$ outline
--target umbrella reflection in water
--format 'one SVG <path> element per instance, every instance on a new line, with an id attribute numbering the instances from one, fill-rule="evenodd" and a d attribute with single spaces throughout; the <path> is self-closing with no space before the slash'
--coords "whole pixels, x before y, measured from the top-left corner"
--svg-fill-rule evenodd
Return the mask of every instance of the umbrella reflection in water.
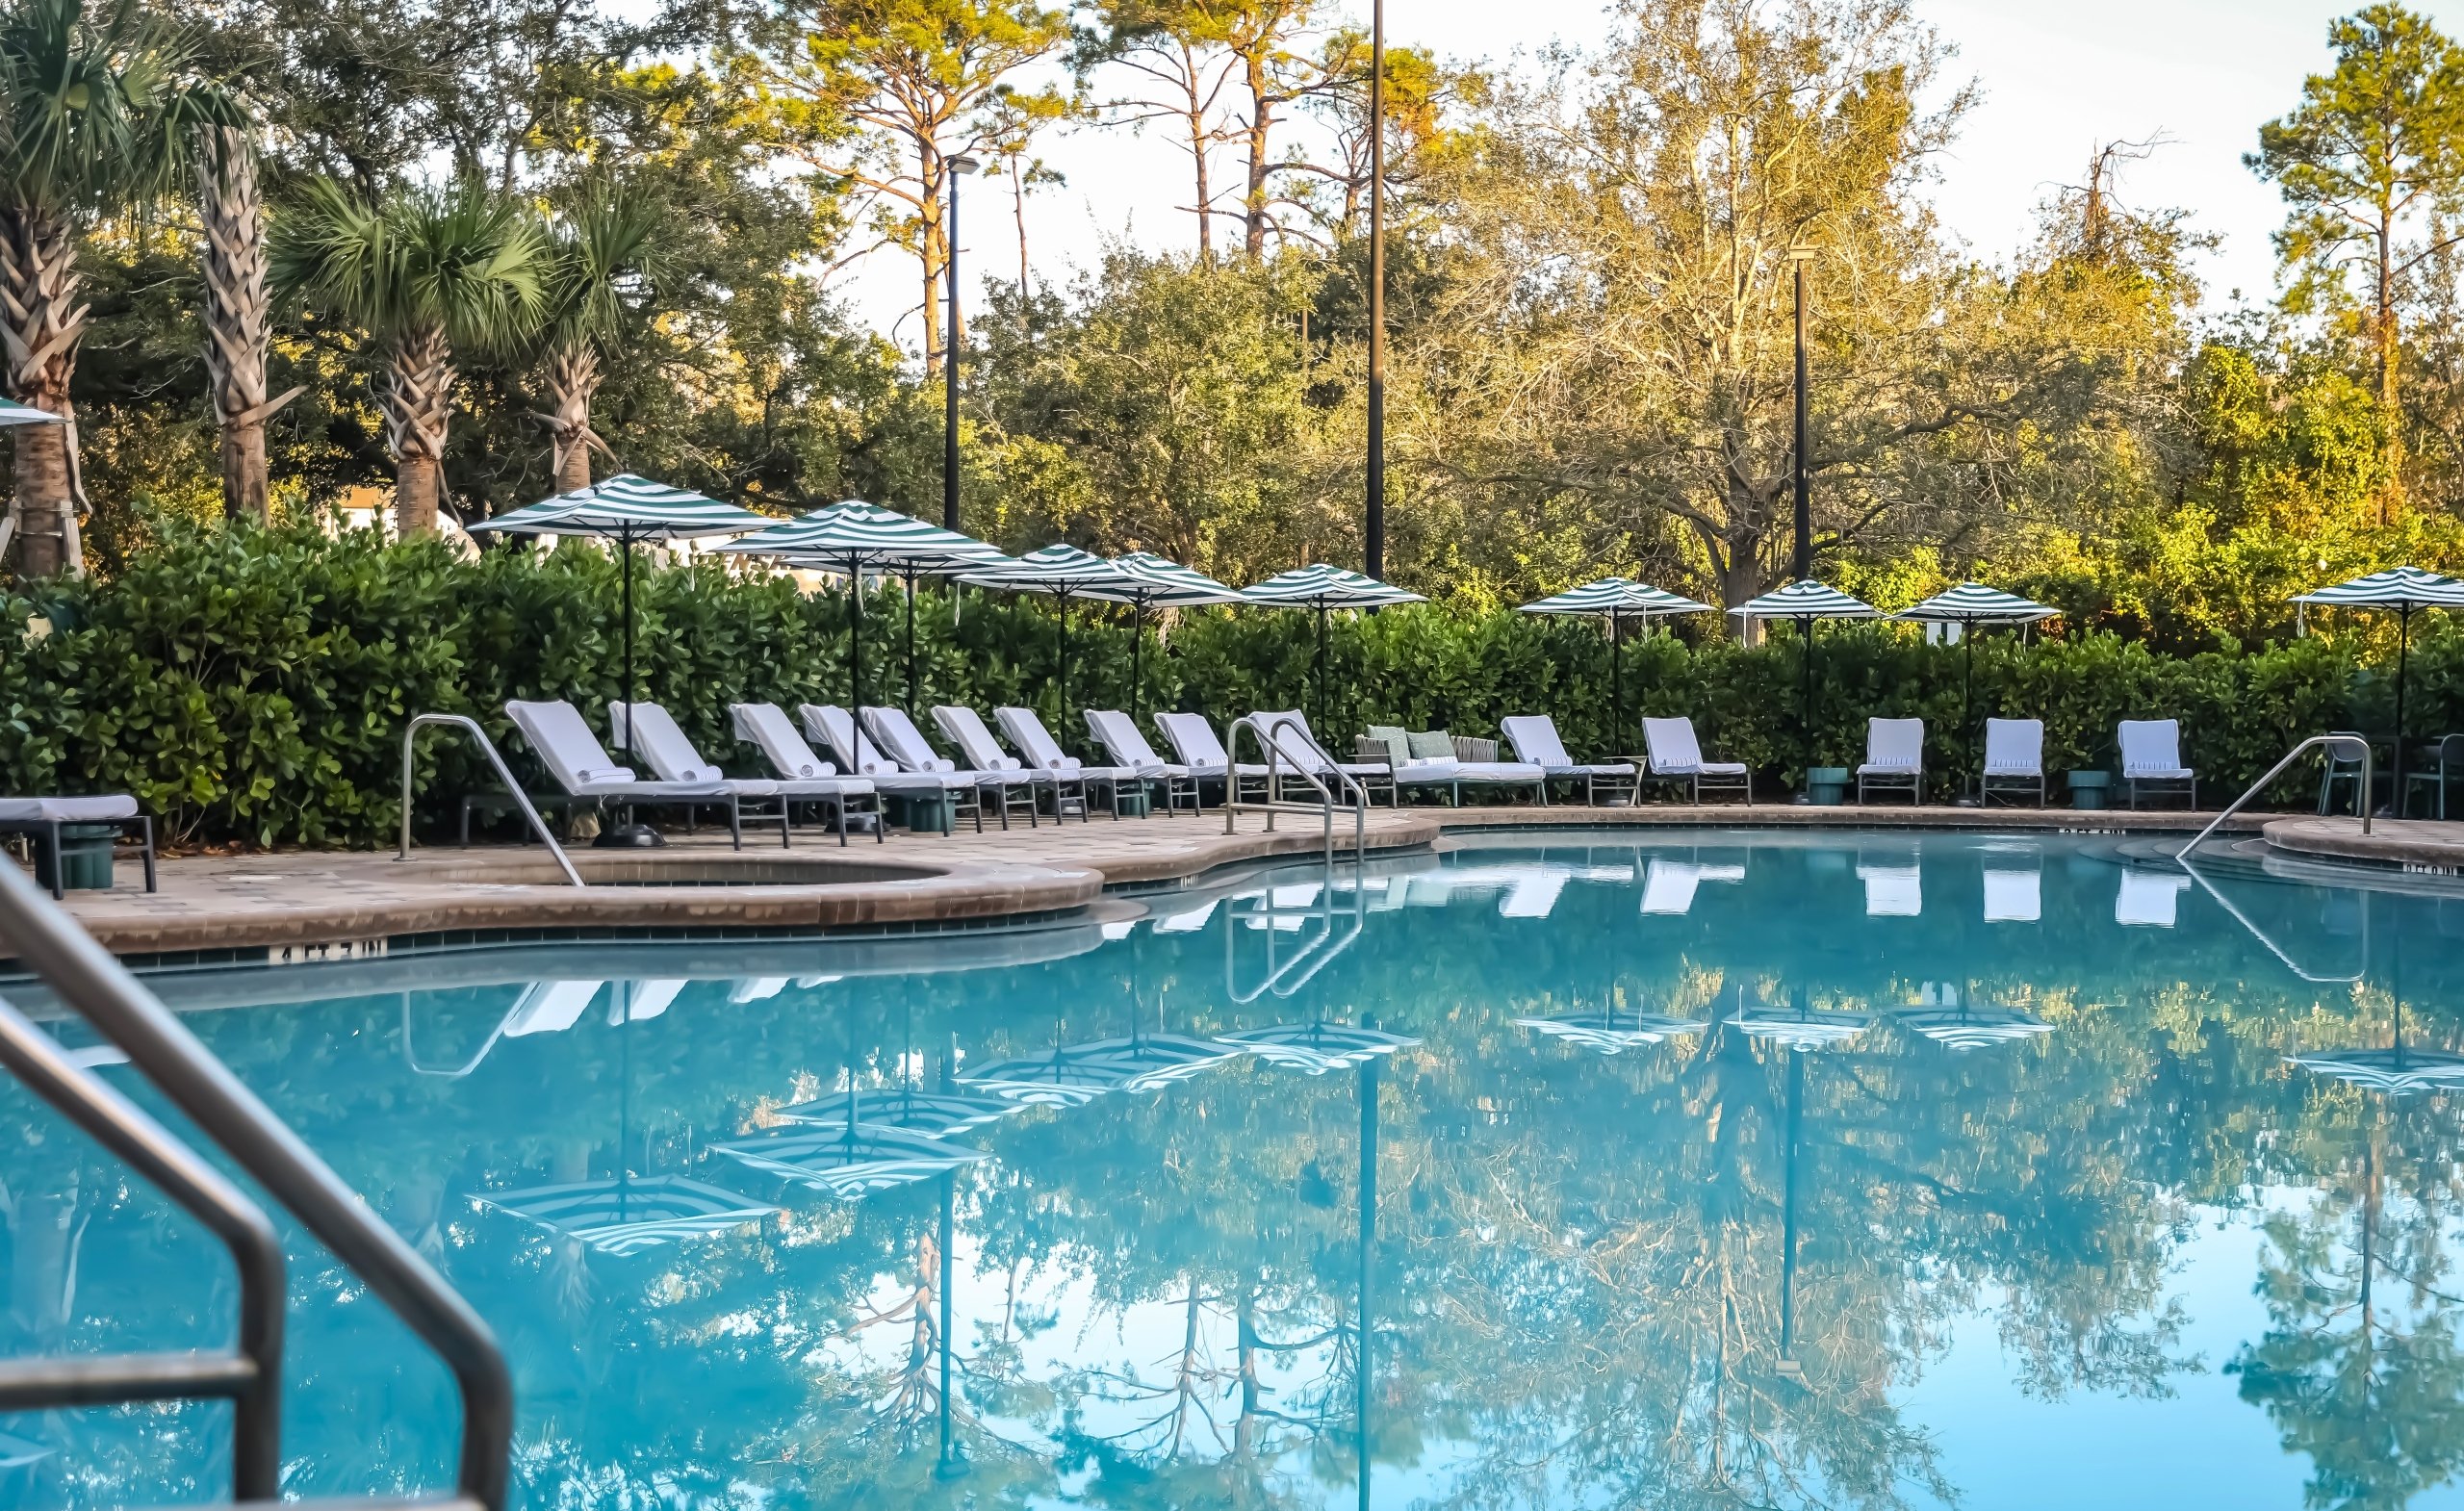
<path id="1" fill-rule="evenodd" d="M 1618 1011 L 1613 1002 L 1605 1011 L 1591 1011 L 1514 1019 L 1519 1025 L 1612 1057 L 1629 1048 L 1656 1044 L 1672 1037 L 1702 1033 L 1709 1026 L 1706 1020 L 1681 1018 L 1664 1014 Z"/>
<path id="2" fill-rule="evenodd" d="M 2050 1035 L 2054 1026 L 2020 1009 L 2001 1005 L 1973 1003 L 1969 991 L 1955 984 L 1927 984 L 1925 995 L 1933 1000 L 1891 1012 L 1896 1023 L 1960 1052 Z"/>
<path id="3" fill-rule="evenodd" d="M 1875 1022 L 1874 1014 L 1859 1012 L 1815 1011 L 1806 1003 L 1802 989 L 1797 992 L 1793 1006 L 1784 1007 L 1758 1001 L 1748 1002 L 1743 985 L 1739 985 L 1736 1010 L 1726 1022 L 1748 1037 L 1773 1041 L 1799 1051 L 1818 1051 L 1838 1045 L 1861 1035 Z"/>

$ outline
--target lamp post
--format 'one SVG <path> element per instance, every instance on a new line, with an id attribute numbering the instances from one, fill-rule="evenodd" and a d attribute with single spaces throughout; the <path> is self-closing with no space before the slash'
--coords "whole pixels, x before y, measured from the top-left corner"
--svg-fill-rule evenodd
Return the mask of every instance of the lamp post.
<path id="1" fill-rule="evenodd" d="M 1801 244 L 1790 247 L 1788 255 L 1793 274 L 1794 325 L 1794 416 L 1792 456 L 1794 523 L 1792 577 L 1801 581 L 1812 576 L 1810 480 L 1809 466 L 1809 403 L 1807 265 L 1814 256 L 1814 248 Z"/>
<path id="2" fill-rule="evenodd" d="M 1383 129 L 1383 0 L 1373 0 L 1370 185 L 1369 319 L 1370 323 L 1367 410 L 1367 468 L 1364 557 L 1364 570 L 1371 578 L 1383 578 L 1385 480 L 1383 452 L 1385 352 L 1383 271 L 1384 260 Z"/>
<path id="3" fill-rule="evenodd" d="M 959 178 L 978 170 L 977 160 L 960 153 L 943 160 L 946 190 L 945 229 L 945 268 L 948 315 L 944 357 L 945 382 L 945 417 L 943 498 L 943 527 L 956 532 L 960 528 L 959 373 L 962 328 L 959 276 Z"/>

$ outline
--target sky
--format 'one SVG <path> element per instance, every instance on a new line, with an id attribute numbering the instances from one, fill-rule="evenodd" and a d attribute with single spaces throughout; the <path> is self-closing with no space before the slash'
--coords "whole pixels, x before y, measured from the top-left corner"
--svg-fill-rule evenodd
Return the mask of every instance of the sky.
<path id="1" fill-rule="evenodd" d="M 2327 68 L 2326 23 L 2359 6 L 2298 0 L 1912 0 L 1916 14 L 1956 49 L 1946 78 L 1977 83 L 1982 96 L 1940 166 L 1932 193 L 1941 221 L 1981 259 L 2006 258 L 2028 241 L 2037 205 L 2066 184 L 2080 183 L 2096 143 L 2160 137 L 2167 144 L 2121 171 L 2120 198 L 2135 209 L 2183 208 L 2222 244 L 2196 262 L 2211 310 L 2230 309 L 2236 294 L 2263 302 L 2272 293 L 2275 259 L 2268 237 L 2283 218 L 2277 193 L 2241 165 L 2261 122 L 2293 109 L 2305 75 Z M 1194 218 L 1174 209 L 1187 200 L 1188 166 L 1168 136 L 1108 127 L 1077 130 L 1050 141 L 1043 155 L 1067 182 L 1029 196 L 1025 210 L 1029 254 L 1036 277 L 1063 285 L 1119 239 L 1152 248 L 1194 245 Z M 1453 62 L 1508 66 L 1554 41 L 1595 46 L 1609 31 L 1601 0 L 1387 0 L 1389 40 L 1425 47 Z M 1019 248 L 1008 186 L 980 178 L 962 188 L 962 280 L 972 301 L 984 275 L 1015 280 Z M 838 289 L 860 318 L 914 346 L 915 276 L 911 259 L 884 252 L 841 275 Z M 2451 36 L 2464 31 L 2464 0 L 2412 0 Z M 1218 177 L 1236 166 L 1226 151 Z M 1349 7 L 1365 21 L 1366 0 Z"/>

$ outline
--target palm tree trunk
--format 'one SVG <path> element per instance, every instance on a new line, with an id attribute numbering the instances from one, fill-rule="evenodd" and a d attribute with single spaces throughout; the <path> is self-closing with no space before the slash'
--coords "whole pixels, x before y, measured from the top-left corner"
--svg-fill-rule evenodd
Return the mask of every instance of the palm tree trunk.
<path id="1" fill-rule="evenodd" d="M 75 268 L 76 244 L 66 222 L 12 209 L 0 210 L 0 342 L 7 349 L 9 397 L 62 417 L 64 423 L 15 426 L 16 467 L 11 520 L 21 538 L 20 572 L 29 577 L 83 573 L 76 516 L 78 492 L 68 388 L 88 311 L 78 300 L 83 282 Z"/>
<path id="2" fill-rule="evenodd" d="M 605 448 L 591 426 L 591 403 L 603 377 L 596 351 L 590 341 L 576 339 L 559 342 L 547 355 L 541 375 L 552 401 L 552 412 L 539 417 L 550 426 L 554 491 L 560 495 L 590 486 L 589 452 L 593 447 Z"/>
<path id="3" fill-rule="evenodd" d="M 449 344 L 441 328 L 429 327 L 406 333 L 393 346 L 382 396 L 388 444 L 397 460 L 396 529 L 399 538 L 434 533 L 442 499 L 442 458 L 447 440 L 454 374 Z"/>
<path id="4" fill-rule="evenodd" d="M 207 340 L 205 352 L 219 437 L 225 517 L 270 522 L 269 475 L 264 432 L 266 420 L 302 390 L 295 388 L 269 402 L 267 392 L 267 357 L 270 340 L 264 230 L 253 146 L 244 131 L 220 126 L 200 130 L 197 166 Z"/>

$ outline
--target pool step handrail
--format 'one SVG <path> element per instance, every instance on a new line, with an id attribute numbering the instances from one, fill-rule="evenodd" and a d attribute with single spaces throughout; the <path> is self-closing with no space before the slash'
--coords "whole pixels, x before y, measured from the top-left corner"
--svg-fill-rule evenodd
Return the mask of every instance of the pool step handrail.
<path id="1" fill-rule="evenodd" d="M 1276 812 L 1316 812 L 1322 817 L 1324 864 L 1331 868 L 1334 860 L 1333 815 L 1338 805 L 1333 791 L 1320 774 L 1295 765 L 1291 774 L 1303 780 L 1320 795 L 1317 805 L 1282 802 L 1277 797 L 1282 777 L 1282 733 L 1290 731 L 1320 756 L 1324 772 L 1345 788 L 1355 828 L 1353 859 L 1356 866 L 1366 858 L 1365 824 L 1368 796 L 1365 788 L 1318 745 L 1307 730 L 1294 717 L 1284 714 L 1262 730 L 1251 718 L 1235 719 L 1226 730 L 1225 789 L 1226 835 L 1236 833 L 1240 813 L 1248 809 L 1267 813 L 1267 831 L 1272 832 Z M 1267 770 L 1264 801 L 1251 803 L 1241 800 L 1238 752 L 1241 735 L 1245 730 L 1261 745 Z"/>
<path id="2" fill-rule="evenodd" d="M 445 1364 L 461 1398 L 461 1443 L 452 1504 L 503 1511 L 509 1476 L 514 1395 L 501 1350 L 478 1314 L 115 958 L 17 866 L 0 863 L 0 944 L 113 1046 L 224 1155 L 306 1229 Z M 285 1296 L 283 1254 L 267 1213 L 196 1153 L 95 1073 L 71 1062 L 54 1038 L 12 1007 L 0 1003 L 0 1064 L 213 1230 L 234 1256 L 241 1289 L 238 1345 L 232 1351 L 17 1359 L 0 1362 L 0 1412 L 29 1412 L 140 1400 L 228 1399 L 234 1402 L 234 1501 L 270 1503 L 279 1498 L 281 1357 Z M 370 1510 L 439 1502 L 439 1498 L 398 1497 L 352 1502 Z"/>
<path id="3" fill-rule="evenodd" d="M 397 860 L 408 860 L 412 844 L 411 824 L 415 742 L 418 731 L 425 726 L 443 726 L 460 729 L 469 734 L 477 744 L 534 832 L 551 852 L 571 885 L 581 888 L 587 884 L 510 771 L 482 727 L 469 716 L 441 713 L 414 714 L 403 736 L 400 788 L 401 813 L 400 841 Z"/>
<path id="4" fill-rule="evenodd" d="M 2373 832 L 2374 781 L 2374 758 L 2368 741 L 2355 735 L 2331 733 L 2311 736 L 2298 743 L 2244 792 L 2216 816 L 2173 858 L 2182 863 L 2193 851 L 2257 796 L 2300 756 L 2313 748 L 2325 747 L 2332 758 L 2345 761 L 2359 760 L 2362 772 L 2359 807 L 2363 834 Z"/>

